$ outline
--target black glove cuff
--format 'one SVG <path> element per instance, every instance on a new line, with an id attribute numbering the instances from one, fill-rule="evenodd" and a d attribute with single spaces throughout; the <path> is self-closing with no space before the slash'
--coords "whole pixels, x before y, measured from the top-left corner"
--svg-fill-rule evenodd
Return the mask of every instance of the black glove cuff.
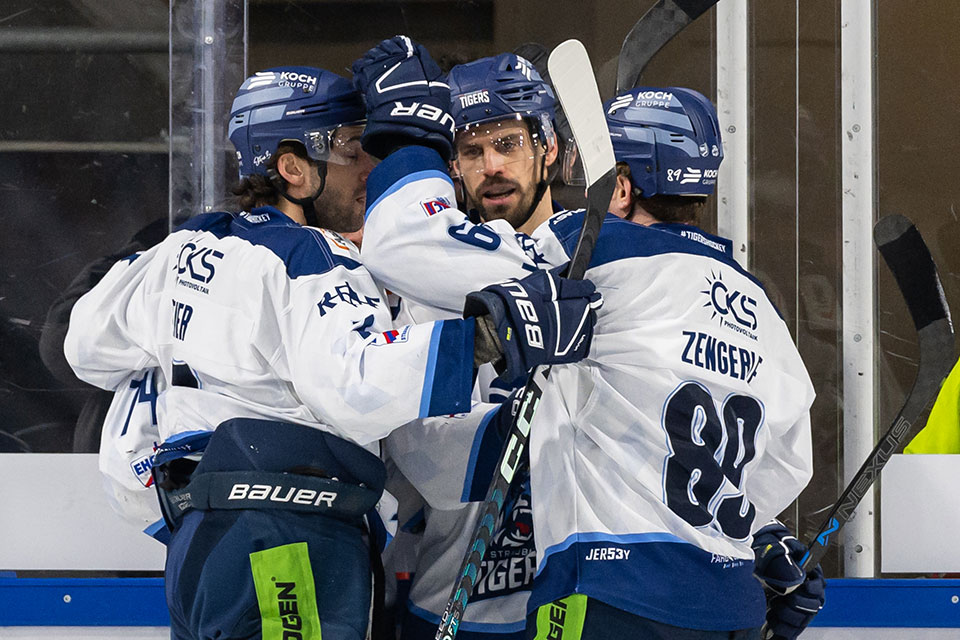
<path id="1" fill-rule="evenodd" d="M 490 319 L 494 326 L 499 326 L 503 319 L 507 317 L 507 311 L 504 302 L 500 296 L 488 291 L 483 290 L 472 292 L 466 295 L 463 312 L 463 317 L 467 318 L 485 315 L 490 315 Z"/>

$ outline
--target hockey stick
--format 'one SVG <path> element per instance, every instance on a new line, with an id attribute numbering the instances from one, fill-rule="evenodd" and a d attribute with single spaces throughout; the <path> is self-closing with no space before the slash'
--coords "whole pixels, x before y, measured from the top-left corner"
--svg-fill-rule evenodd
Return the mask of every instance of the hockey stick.
<path id="1" fill-rule="evenodd" d="M 936 267 L 928 248 L 915 226 L 903 215 L 889 215 L 879 220 L 874 227 L 874 239 L 880 252 L 894 276 L 917 330 L 920 354 L 918 371 L 912 388 L 896 418 L 835 503 L 800 562 L 804 571 L 813 567 L 821 560 L 833 535 L 853 517 L 854 511 L 893 453 L 900 447 L 912 430 L 913 423 L 933 400 L 954 363 L 954 334 L 949 311 Z"/>
<path id="2" fill-rule="evenodd" d="M 588 186 L 588 204 L 579 238 L 568 268 L 567 278 L 583 278 L 612 195 L 616 177 L 614 154 L 592 68 L 586 50 L 578 40 L 568 40 L 554 49 L 549 58 L 548 65 L 555 90 L 564 109 L 581 155 Z M 484 506 L 479 516 L 474 540 L 463 560 L 457 583 L 443 613 L 436 636 L 437 640 L 454 640 L 467 603 L 472 594 L 484 555 L 503 507 L 506 496 L 527 445 L 530 426 L 540 401 L 550 367 L 538 367 L 528 378 L 519 409 L 511 422 L 492 482 L 487 492 Z"/>
<path id="3" fill-rule="evenodd" d="M 689 24 L 716 4 L 719 0 L 660 0 L 647 11 L 634 26 L 624 39 L 618 60 L 616 93 L 630 90 L 639 85 L 642 72 L 650 60 L 660 49 Z"/>
<path id="4" fill-rule="evenodd" d="M 889 215 L 879 220 L 874 227 L 874 240 L 892 273 L 904 298 L 918 333 L 920 360 L 915 382 L 896 418 L 837 500 L 814 538 L 807 544 L 808 550 L 800 561 L 801 569 L 808 571 L 820 562 L 834 533 L 851 520 L 856 508 L 891 456 L 907 438 L 915 421 L 934 398 L 954 363 L 954 334 L 949 312 L 936 266 L 927 246 L 915 226 L 903 215 Z M 766 622 L 760 636 L 768 638 Z"/>

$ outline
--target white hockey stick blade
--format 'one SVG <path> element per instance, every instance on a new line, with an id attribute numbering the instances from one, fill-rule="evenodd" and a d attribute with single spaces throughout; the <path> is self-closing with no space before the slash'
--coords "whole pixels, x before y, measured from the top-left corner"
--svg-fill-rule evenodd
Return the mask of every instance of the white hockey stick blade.
<path id="1" fill-rule="evenodd" d="M 598 181 L 615 163 L 613 149 L 592 67 L 586 50 L 581 42 L 572 38 L 560 44 L 551 53 L 548 60 L 548 68 L 552 82 L 572 130 L 584 169 L 588 187 Z"/>

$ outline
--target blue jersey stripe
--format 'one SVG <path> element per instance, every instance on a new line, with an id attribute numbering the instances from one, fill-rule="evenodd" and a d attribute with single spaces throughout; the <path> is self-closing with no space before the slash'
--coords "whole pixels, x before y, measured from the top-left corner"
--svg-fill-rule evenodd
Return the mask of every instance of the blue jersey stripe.
<path id="1" fill-rule="evenodd" d="M 660 223 L 646 226 L 630 222 L 608 213 L 604 220 L 589 266 L 591 268 L 619 260 L 673 253 L 682 253 L 709 257 L 731 267 L 760 286 L 763 286 L 755 277 L 744 269 L 732 256 L 732 245 L 729 240 L 710 234 L 690 225 Z M 564 248 L 569 257 L 574 251 L 583 221 L 584 211 L 580 210 L 566 215 L 561 215 L 550 221 L 551 229 Z"/>
<path id="2" fill-rule="evenodd" d="M 349 257 L 334 254 L 319 230 L 298 224 L 274 207 L 266 206 L 253 209 L 248 215 L 221 212 L 217 212 L 196 216 L 180 226 L 177 230 L 198 231 L 208 232 L 220 239 L 231 236 L 268 249 L 284 263 L 288 277 L 292 279 L 302 276 L 323 274 L 340 265 L 352 271 L 362 265 Z"/>
<path id="3" fill-rule="evenodd" d="M 576 543 L 585 542 L 598 542 L 602 541 L 619 544 L 636 544 L 650 542 L 668 542 L 688 544 L 685 540 L 667 532 L 655 532 L 632 534 L 616 534 L 600 532 L 584 532 L 570 534 L 565 540 L 549 547 L 544 553 L 544 557 L 539 559 L 537 573 L 541 572 L 547 560 L 552 554 L 564 551 Z"/>
<path id="4" fill-rule="evenodd" d="M 621 541 L 632 537 L 601 534 L 593 541 L 581 539 L 549 556 L 541 572 L 537 575 L 528 605 L 528 611 L 576 592 L 640 616 L 678 627 L 717 631 L 756 628 L 764 622 L 766 603 L 762 587 L 753 575 L 753 560 L 728 558 L 709 553 L 691 544 L 673 540 L 630 542 Z"/>
<path id="5" fill-rule="evenodd" d="M 503 439 L 494 427 L 490 426 L 501 407 L 496 407 L 488 412 L 482 419 L 475 434 L 468 461 L 461 498 L 461 502 L 480 501 L 485 499 L 486 491 L 490 484 L 503 444 Z"/>
<path id="6" fill-rule="evenodd" d="M 441 327 L 439 334 L 435 334 L 436 342 L 432 342 L 429 362 L 431 387 L 426 404 L 421 404 L 421 411 L 426 411 L 421 417 L 453 414 L 469 411 L 473 379 L 473 356 L 474 320 L 471 318 L 463 320 L 445 320 L 439 323 Z"/>
<path id="7" fill-rule="evenodd" d="M 419 413 L 419 417 L 423 418 L 429 416 L 429 410 L 431 403 L 435 374 L 437 353 L 439 346 L 439 338 L 442 331 L 443 321 L 436 321 L 432 329 L 427 362 L 424 376 Z"/>

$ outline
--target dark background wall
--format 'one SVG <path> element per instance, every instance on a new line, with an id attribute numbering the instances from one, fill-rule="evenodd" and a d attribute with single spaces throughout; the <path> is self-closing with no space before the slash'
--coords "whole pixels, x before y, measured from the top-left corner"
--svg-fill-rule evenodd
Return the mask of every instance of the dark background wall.
<path id="1" fill-rule="evenodd" d="M 92 392 L 39 354 L 48 309 L 87 264 L 122 247 L 135 232 L 168 213 L 168 57 L 162 43 L 168 28 L 170 0 L 50 0 L 1 0 L 0 5 L 0 252 L 0 450 L 69 451 L 96 448 L 95 433 L 74 437 L 78 416 Z M 800 345 L 819 395 L 813 411 L 816 451 L 814 482 L 788 516 L 808 533 L 836 497 L 842 448 L 841 276 L 840 85 L 840 0 L 750 1 L 751 225 L 752 260 Z M 524 0 L 249 0 L 249 71 L 280 64 L 315 64 L 347 75 L 351 62 L 379 39 L 402 31 L 422 42 L 446 65 L 504 51 L 530 40 L 551 46 L 573 36 L 583 40 L 592 56 L 604 97 L 612 96 L 616 56 L 625 33 L 653 0 L 542 1 Z M 877 3 L 877 159 L 880 213 L 899 212 L 914 218 L 942 268 L 948 301 L 960 303 L 960 242 L 956 179 L 951 177 L 960 143 L 957 118 L 960 47 L 952 31 L 960 18 L 960 3 L 882 0 Z M 892 419 L 916 371 L 916 340 L 909 318 L 886 270 L 878 268 L 880 424 Z M 651 63 L 645 77 L 646 84 L 691 86 L 716 99 L 715 24 L 712 11 L 669 44 Z M 139 33 L 162 39 L 153 49 L 145 36 L 130 47 L 69 46 L 67 36 L 79 29 L 95 34 Z"/>

